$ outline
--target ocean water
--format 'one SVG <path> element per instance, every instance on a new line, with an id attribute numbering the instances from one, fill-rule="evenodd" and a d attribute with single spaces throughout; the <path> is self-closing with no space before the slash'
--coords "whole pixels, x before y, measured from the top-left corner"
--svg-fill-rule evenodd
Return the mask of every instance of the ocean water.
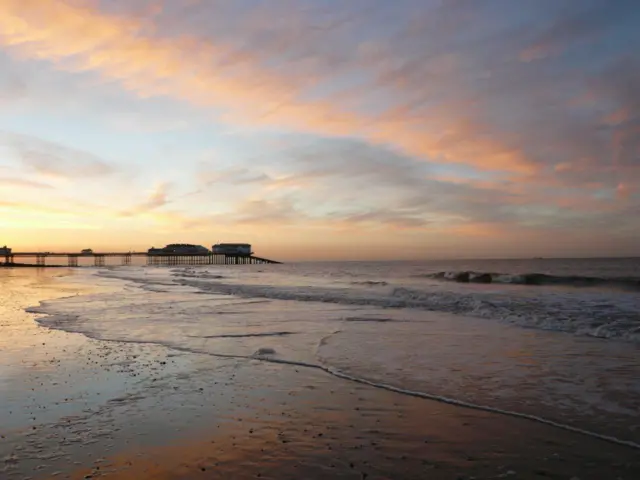
<path id="1" fill-rule="evenodd" d="M 161 344 L 175 349 L 252 361 L 279 362 L 298 368 L 320 369 L 331 375 L 398 392 L 526 418 L 640 447 L 640 259 L 532 260 L 353 263 L 310 263 L 271 265 L 174 267 L 112 267 L 104 269 L 79 269 L 77 275 L 86 276 L 86 281 L 110 286 L 108 292 L 49 301 L 33 308 L 42 324 L 104 340 Z"/>

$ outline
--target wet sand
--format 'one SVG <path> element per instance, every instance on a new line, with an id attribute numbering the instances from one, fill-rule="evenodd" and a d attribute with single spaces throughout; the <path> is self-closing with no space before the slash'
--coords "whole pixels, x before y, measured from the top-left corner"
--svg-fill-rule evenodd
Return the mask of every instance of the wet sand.
<path id="1" fill-rule="evenodd" d="M 252 360 L 226 359 L 172 350 L 161 346 L 93 340 L 83 336 L 40 327 L 23 308 L 37 304 L 40 300 L 86 292 L 92 287 L 73 284 L 73 278 L 55 280 L 67 270 L 5 270 L 0 277 L 0 459 L 0 479 L 95 478 L 130 479 L 251 478 L 381 478 L 486 479 L 490 478 L 625 479 L 640 478 L 640 451 L 516 418 L 464 409 L 341 380 L 319 371 Z"/>

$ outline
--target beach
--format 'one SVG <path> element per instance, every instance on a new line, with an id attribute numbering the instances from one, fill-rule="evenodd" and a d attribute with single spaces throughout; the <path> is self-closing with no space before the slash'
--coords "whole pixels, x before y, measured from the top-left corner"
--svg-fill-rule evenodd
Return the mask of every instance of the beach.
<path id="1" fill-rule="evenodd" d="M 353 480 L 640 480 L 640 1 L 604 0 L 358 0 L 0 0 L 0 397 L 0 480 L 190 480 L 194 479 Z"/>
<path id="2" fill-rule="evenodd" d="M 632 412 L 611 416 L 615 431 L 594 431 L 598 426 L 566 413 L 566 425 L 554 426 L 507 414 L 453 405 L 418 396 L 392 382 L 382 368 L 366 369 L 352 359 L 367 356 L 374 362 L 382 348 L 371 340 L 357 342 L 363 353 L 340 345 L 338 330 L 365 338 L 363 328 L 388 328 L 398 310 L 381 312 L 306 302 L 303 306 L 275 301 L 267 303 L 195 287 L 191 281 L 228 281 L 217 276 L 243 277 L 243 270 L 136 268 L 126 268 L 71 270 L 7 269 L 0 272 L 2 290 L 0 332 L 0 479 L 88 478 L 139 479 L 240 478 L 416 478 L 455 479 L 488 478 L 628 479 L 640 477 L 640 463 L 633 433 L 622 431 L 611 441 L 595 437 L 617 435 L 616 422 L 634 417 Z M 328 327 L 329 335 L 310 320 L 323 311 L 347 320 Z M 413 335 L 410 311 L 403 314 L 405 334 Z M 319 369 L 308 352 L 321 339 L 316 356 L 323 361 Z M 445 317 L 419 312 L 434 325 Z M 484 403 L 488 397 L 478 394 L 462 401 Z M 577 425 L 585 428 L 586 434 L 566 430 Z M 518 403 L 512 396 L 504 404 L 516 408 Z M 393 342 L 388 331 L 375 335 Z M 349 369 L 343 352 L 351 352 Z M 615 405 L 634 405 L 624 398 Z"/>

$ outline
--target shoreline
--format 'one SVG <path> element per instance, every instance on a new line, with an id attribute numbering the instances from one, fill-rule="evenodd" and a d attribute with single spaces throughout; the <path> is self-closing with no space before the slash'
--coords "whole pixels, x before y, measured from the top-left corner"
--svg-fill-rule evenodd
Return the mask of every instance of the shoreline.
<path id="1" fill-rule="evenodd" d="M 225 475 L 234 478 L 443 478 L 567 478 L 635 478 L 640 472 L 635 450 L 521 419 L 416 398 L 331 376 L 325 372 L 248 359 L 218 358 L 202 353 L 183 352 L 160 345 L 101 340 L 40 325 L 33 314 L 14 311 L 11 332 L 1 350 L 0 385 L 12 386 L 10 397 L 0 396 L 0 422 L 3 438 L 0 442 L 0 472 L 9 480 L 25 478 L 91 478 L 159 478 L 171 480 Z M 59 280 L 59 274 L 46 274 L 32 286 L 14 289 L 15 297 L 32 292 L 13 306 L 36 305 L 33 301 L 93 291 L 89 285 L 74 285 L 72 276 Z"/>

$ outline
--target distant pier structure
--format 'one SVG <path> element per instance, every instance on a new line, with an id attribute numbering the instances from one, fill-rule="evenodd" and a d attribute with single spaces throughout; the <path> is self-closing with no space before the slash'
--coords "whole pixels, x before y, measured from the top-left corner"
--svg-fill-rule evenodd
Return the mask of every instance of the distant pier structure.
<path id="1" fill-rule="evenodd" d="M 85 249 L 80 252 L 13 252 L 11 248 L 5 246 L 0 248 L 0 266 L 35 266 L 42 267 L 55 265 L 47 265 L 47 258 L 66 258 L 68 267 L 78 267 L 80 258 L 91 258 L 95 267 L 103 267 L 107 265 L 107 259 L 120 259 L 119 264 L 124 266 L 132 264 L 133 257 L 141 257 L 146 258 L 146 264 L 153 266 L 184 265 L 238 265 L 261 264 L 278 264 L 282 262 L 259 257 L 254 255 L 249 244 L 218 244 L 211 250 L 201 246 L 186 244 L 171 244 L 161 249 L 152 248 L 145 252 L 95 252 L 91 249 Z M 28 264 L 16 263 L 16 259 L 35 259 L 35 264 Z"/>

